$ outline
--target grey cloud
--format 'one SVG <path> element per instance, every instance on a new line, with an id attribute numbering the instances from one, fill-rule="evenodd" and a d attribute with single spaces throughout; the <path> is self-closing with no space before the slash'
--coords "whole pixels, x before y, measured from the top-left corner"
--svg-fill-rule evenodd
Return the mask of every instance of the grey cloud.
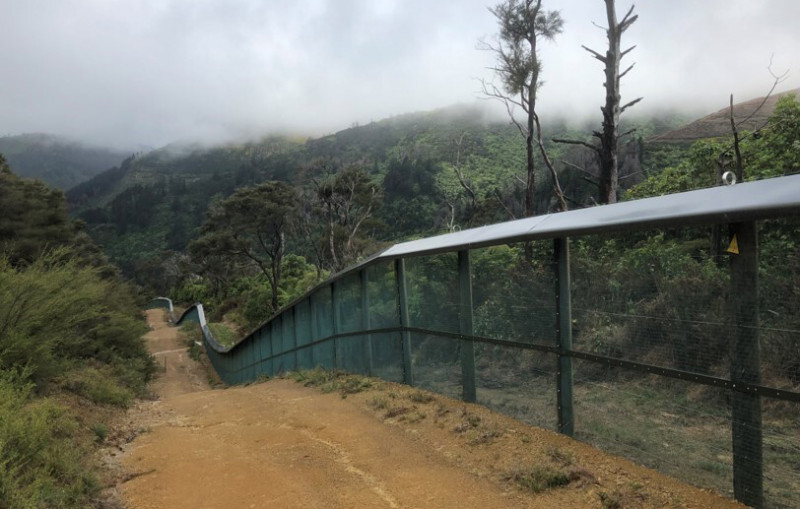
<path id="1" fill-rule="evenodd" d="M 397 114 L 474 101 L 478 87 L 475 77 L 490 77 L 491 55 L 475 50 L 477 39 L 495 32 L 495 23 L 483 0 L 305 0 L 287 3 L 274 0 L 166 0 L 161 2 L 109 0 L 5 0 L 0 8 L 0 135 L 34 131 L 53 132 L 120 146 L 159 145 L 178 139 L 223 139 L 279 131 L 315 135 Z M 671 105 L 712 110 L 725 105 L 729 92 L 742 99 L 765 92 L 771 81 L 765 68 L 773 52 L 775 70 L 791 69 L 792 75 L 783 88 L 800 86 L 800 36 L 795 28 L 800 17 L 800 3 L 795 0 L 746 1 L 742 0 L 670 1 L 651 0 L 637 3 L 640 19 L 626 35 L 626 43 L 638 45 L 630 58 L 638 64 L 623 85 L 624 97 L 646 96 L 640 110 Z M 550 1 L 546 6 L 561 9 L 567 23 L 564 34 L 543 49 L 545 83 L 540 103 L 546 112 L 582 117 L 596 115 L 602 96 L 601 65 L 580 48 L 581 44 L 603 49 L 604 33 L 591 24 L 605 19 L 602 3 L 596 0 Z M 620 12 L 630 4 L 619 2 Z"/>

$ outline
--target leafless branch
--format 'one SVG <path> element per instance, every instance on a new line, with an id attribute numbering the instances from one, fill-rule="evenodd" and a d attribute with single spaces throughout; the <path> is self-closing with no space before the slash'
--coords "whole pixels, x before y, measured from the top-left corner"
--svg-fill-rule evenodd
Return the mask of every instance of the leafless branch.
<path id="1" fill-rule="evenodd" d="M 630 107 L 641 101 L 644 97 L 640 97 L 636 99 L 627 103 L 623 106 L 620 109 L 620 114 Z"/>
<path id="2" fill-rule="evenodd" d="M 623 78 L 628 72 L 634 68 L 635 64 L 636 63 L 634 63 L 630 65 L 626 70 L 619 74 L 619 79 Z"/>
<path id="3" fill-rule="evenodd" d="M 768 71 L 773 78 L 773 83 L 769 91 L 764 97 L 758 107 L 754 109 L 752 113 L 742 120 L 736 123 L 737 127 L 748 121 L 757 113 L 761 110 L 778 85 L 779 84 L 787 79 L 789 72 L 788 68 L 782 75 L 776 75 L 772 69 L 772 65 L 774 54 L 772 54 L 770 58 L 770 62 L 767 68 Z"/>
<path id="4" fill-rule="evenodd" d="M 498 202 L 502 207 L 509 215 L 511 219 L 515 219 L 517 218 L 515 214 L 509 208 L 505 203 L 503 200 L 499 190 L 495 189 L 495 197 Z"/>
<path id="5" fill-rule="evenodd" d="M 620 53 L 620 60 L 627 54 L 638 46 L 635 45 L 625 50 Z"/>
<path id="6" fill-rule="evenodd" d="M 566 144 L 573 145 L 578 145 L 583 146 L 593 151 L 597 151 L 598 149 L 597 147 L 591 144 L 584 141 L 557 138 L 553 138 L 552 141 L 556 143 Z"/>
<path id="7" fill-rule="evenodd" d="M 564 165 L 570 168 L 574 169 L 583 173 L 588 176 L 584 176 L 583 178 L 589 181 L 595 185 L 600 185 L 596 180 L 591 180 L 597 178 L 597 175 L 596 175 L 582 167 L 564 160 L 560 160 Z"/>
<path id="8" fill-rule="evenodd" d="M 541 154 L 546 166 L 550 172 L 553 182 L 553 189 L 562 211 L 568 211 L 568 206 L 556 170 L 545 149 L 542 137 L 542 133 L 538 115 L 534 114 L 534 121 L 536 126 L 537 142 Z"/>
<path id="9" fill-rule="evenodd" d="M 596 51 L 589 48 L 584 45 L 581 47 L 591 54 L 597 59 L 605 64 L 607 63 L 607 58 Z"/>

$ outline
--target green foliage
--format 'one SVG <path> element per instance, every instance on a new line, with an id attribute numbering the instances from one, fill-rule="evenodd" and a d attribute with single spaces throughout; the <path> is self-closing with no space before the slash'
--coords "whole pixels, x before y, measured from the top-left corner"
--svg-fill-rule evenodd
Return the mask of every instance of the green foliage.
<path id="1" fill-rule="evenodd" d="M 741 133 L 742 142 L 740 148 L 742 154 L 745 179 L 750 180 L 775 177 L 800 171 L 800 108 L 800 104 L 794 96 L 789 95 L 779 99 L 774 111 L 765 127 L 756 133 Z M 733 142 L 731 137 L 722 139 L 704 140 L 693 143 L 686 159 L 673 166 L 664 169 L 661 173 L 651 176 L 628 191 L 626 199 L 636 199 L 691 190 L 715 185 L 721 163 L 726 170 L 733 167 L 732 160 Z"/>
<path id="2" fill-rule="evenodd" d="M 0 202 L 2 209 L 0 216 L 0 255 L 4 254 L 14 264 L 29 262 L 41 254 L 45 248 L 63 245 L 69 241 L 73 233 L 61 192 L 47 188 L 42 182 L 20 178 L 13 174 L 2 155 L 0 155 Z"/>
<path id="3" fill-rule="evenodd" d="M 209 322 L 208 326 L 215 340 L 221 345 L 225 347 L 231 346 L 239 337 L 236 332 L 224 323 L 214 322 Z"/>
<path id="4" fill-rule="evenodd" d="M 142 390 L 153 371 L 141 337 L 144 331 L 131 290 L 121 282 L 101 278 L 98 269 L 82 267 L 75 261 L 65 260 L 65 250 L 46 255 L 24 268 L 13 268 L 7 260 L 0 259 L 0 308 L 6 310 L 0 317 L 0 368 L 25 370 L 26 375 L 40 387 L 51 383 L 64 374 L 83 368 L 87 362 L 96 362 L 106 366 L 116 376 L 105 376 L 105 383 L 112 384 L 124 382 L 135 394 Z M 114 403 L 124 403 L 126 398 L 115 398 Z"/>
<path id="5" fill-rule="evenodd" d="M 382 203 L 382 195 L 380 187 L 373 182 L 362 163 L 347 164 L 340 168 L 337 161 L 319 161 L 313 170 L 314 194 L 311 215 L 322 226 L 313 240 L 317 246 L 321 264 L 333 272 L 338 272 L 374 250 L 374 243 L 370 234 L 380 225 L 376 218 Z"/>
<path id="6" fill-rule="evenodd" d="M 76 437 L 79 427 L 75 419 L 67 410 L 50 399 L 33 399 L 33 386 L 9 371 L 0 371 L 0 507 L 11 509 L 37 509 L 75 507 L 86 507 L 90 498 L 99 491 L 99 483 L 88 460 L 88 450 Z"/>
<path id="7" fill-rule="evenodd" d="M 230 264 L 239 263 L 253 265 L 268 279 L 271 289 L 271 303 L 274 311 L 279 305 L 279 289 L 282 281 L 282 261 L 286 248 L 285 235 L 296 214 L 294 207 L 295 191 L 288 184 L 278 181 L 270 181 L 257 186 L 240 188 L 232 195 L 210 209 L 202 230 L 203 235 L 191 244 L 193 258 L 210 263 L 218 262 Z"/>

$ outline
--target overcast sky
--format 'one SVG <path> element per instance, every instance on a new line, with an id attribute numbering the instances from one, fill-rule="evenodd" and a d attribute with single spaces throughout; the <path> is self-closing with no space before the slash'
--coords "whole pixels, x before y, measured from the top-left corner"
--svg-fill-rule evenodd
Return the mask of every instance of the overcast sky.
<path id="1" fill-rule="evenodd" d="M 0 135 L 28 132 L 49 132 L 116 146 L 159 146 L 175 140 L 228 139 L 277 131 L 317 135 L 399 114 L 476 101 L 479 77 L 491 78 L 492 55 L 476 50 L 477 41 L 496 33 L 496 23 L 484 0 L 0 0 Z M 635 5 L 640 20 L 627 31 L 622 44 L 638 46 L 626 59 L 637 66 L 623 81 L 623 98 L 646 97 L 637 109 L 690 105 L 709 112 L 724 107 L 731 92 L 738 101 L 764 94 L 773 82 L 766 68 L 774 52 L 773 70 L 791 73 L 780 89 L 800 88 L 800 0 L 642 0 Z M 566 22 L 563 34 L 542 49 L 545 84 L 539 100 L 543 110 L 578 117 L 597 115 L 603 98 L 602 65 L 580 48 L 582 44 L 604 51 L 604 32 L 591 23 L 606 24 L 603 0 L 544 0 L 547 9 L 560 9 Z M 617 2 L 620 18 L 631 3 Z"/>

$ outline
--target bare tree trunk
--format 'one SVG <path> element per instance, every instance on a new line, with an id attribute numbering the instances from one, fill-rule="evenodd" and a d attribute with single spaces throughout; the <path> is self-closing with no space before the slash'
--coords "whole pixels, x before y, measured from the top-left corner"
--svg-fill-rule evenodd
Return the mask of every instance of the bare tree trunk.
<path id="1" fill-rule="evenodd" d="M 620 63 L 622 58 L 636 46 L 621 51 L 621 38 L 623 33 L 638 19 L 638 15 L 632 15 L 634 6 L 630 8 L 621 21 L 616 20 L 615 0 L 605 0 L 608 26 L 607 30 L 608 48 L 604 55 L 585 46 L 583 48 L 604 64 L 606 98 L 604 105 L 601 109 L 603 115 L 602 132 L 595 131 L 593 135 L 600 140 L 599 147 L 595 148 L 599 158 L 600 169 L 599 182 L 599 203 L 613 203 L 617 201 L 619 174 L 618 142 L 620 138 L 619 127 L 620 115 L 628 108 L 639 102 L 643 98 L 638 98 L 620 107 L 620 79 L 633 68 L 633 64 L 620 73 Z M 590 148 L 590 144 L 584 144 Z"/>
<path id="2" fill-rule="evenodd" d="M 639 16 L 631 17 L 633 5 L 620 23 L 616 19 L 615 0 L 605 0 L 608 24 L 607 35 L 609 45 L 605 58 L 605 83 L 606 95 L 605 104 L 601 109 L 603 116 L 603 131 L 600 137 L 600 202 L 605 203 L 615 203 L 617 199 L 619 174 L 618 159 L 619 123 L 622 111 L 640 100 L 640 98 L 620 108 L 620 78 L 632 68 L 632 65 L 620 75 L 620 62 L 623 56 L 632 49 L 621 51 L 621 40 L 622 34 Z"/>

